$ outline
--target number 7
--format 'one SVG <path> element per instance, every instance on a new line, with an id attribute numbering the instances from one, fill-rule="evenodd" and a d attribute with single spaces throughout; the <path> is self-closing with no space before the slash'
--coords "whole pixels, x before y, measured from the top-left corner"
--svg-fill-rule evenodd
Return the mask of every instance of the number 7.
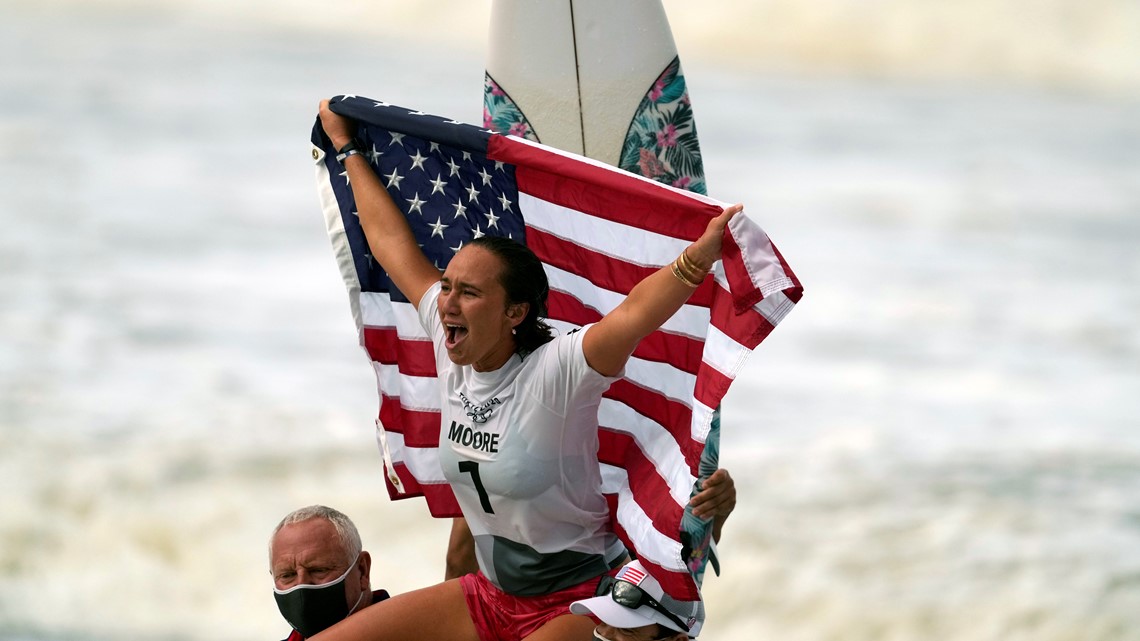
<path id="1" fill-rule="evenodd" d="M 478 462 L 470 461 L 461 461 L 457 464 L 461 473 L 471 473 L 473 483 L 479 496 L 481 505 L 485 512 L 489 514 L 495 514 L 490 503 L 489 496 L 481 481 Z"/>

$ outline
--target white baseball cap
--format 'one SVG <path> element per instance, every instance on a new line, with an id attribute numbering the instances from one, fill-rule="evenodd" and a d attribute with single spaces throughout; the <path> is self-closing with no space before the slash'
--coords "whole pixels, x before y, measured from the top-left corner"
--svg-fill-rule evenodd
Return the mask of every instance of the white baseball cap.
<path id="1" fill-rule="evenodd" d="M 591 598 L 573 602 L 570 607 L 572 613 L 581 615 L 592 614 L 604 623 L 617 628 L 636 628 L 653 624 L 659 624 L 669 629 L 695 637 L 699 634 L 705 615 L 702 601 L 679 601 L 667 595 L 660 584 L 644 567 L 639 561 L 635 560 L 622 567 L 612 580 L 604 576 L 599 589 L 605 589 L 604 593 Z"/>

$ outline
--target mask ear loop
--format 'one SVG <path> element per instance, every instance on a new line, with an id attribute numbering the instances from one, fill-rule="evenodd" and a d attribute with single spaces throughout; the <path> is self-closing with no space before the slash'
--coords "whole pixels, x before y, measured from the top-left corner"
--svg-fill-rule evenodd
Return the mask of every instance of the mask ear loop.
<path id="1" fill-rule="evenodd" d="M 349 615 L 353 614 L 356 610 L 363 598 L 365 591 L 361 590 L 357 600 L 351 608 L 349 608 Z M 358 556 L 355 561 L 351 564 L 348 570 L 342 578 L 346 577 L 357 564 L 360 560 L 363 553 L 363 550 Z"/>
<path id="2" fill-rule="evenodd" d="M 360 594 L 357 601 L 349 610 L 349 615 L 353 614 L 356 610 L 363 598 L 364 590 L 361 590 Z"/>

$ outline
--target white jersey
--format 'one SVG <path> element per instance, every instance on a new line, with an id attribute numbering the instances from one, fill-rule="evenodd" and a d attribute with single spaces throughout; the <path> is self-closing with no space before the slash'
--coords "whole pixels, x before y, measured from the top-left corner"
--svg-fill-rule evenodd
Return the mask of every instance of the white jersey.
<path id="1" fill-rule="evenodd" d="M 441 392 L 440 463 L 475 538 L 479 567 L 489 580 L 505 592 L 517 595 L 547 594 L 593 578 L 608 570 L 607 560 L 621 555 L 625 549 L 608 526 L 608 507 L 602 495 L 598 461 L 597 410 L 603 393 L 617 377 L 605 377 L 587 365 L 582 347 L 583 330 L 558 337 L 522 358 L 516 353 L 499 370 L 478 373 L 470 366 L 456 366 L 448 357 L 444 343 L 445 333 L 436 308 L 440 287 L 437 283 L 423 296 L 418 309 L 421 323 L 432 338 Z"/>

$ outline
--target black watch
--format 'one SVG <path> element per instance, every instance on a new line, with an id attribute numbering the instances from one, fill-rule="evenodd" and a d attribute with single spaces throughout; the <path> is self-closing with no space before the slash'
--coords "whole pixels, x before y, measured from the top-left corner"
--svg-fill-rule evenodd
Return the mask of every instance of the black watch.
<path id="1" fill-rule="evenodd" d="M 336 159 L 339 163 L 343 164 L 347 157 L 357 154 L 363 154 L 359 146 L 359 142 L 354 138 L 353 138 L 337 151 Z"/>

